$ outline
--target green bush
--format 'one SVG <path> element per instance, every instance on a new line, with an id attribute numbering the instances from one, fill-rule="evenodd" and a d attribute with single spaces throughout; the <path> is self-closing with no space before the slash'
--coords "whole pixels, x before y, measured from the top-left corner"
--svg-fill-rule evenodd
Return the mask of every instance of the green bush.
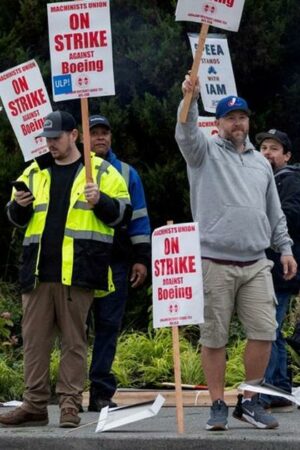
<path id="1" fill-rule="evenodd" d="M 150 330 L 146 333 L 137 332 L 125 333 L 120 336 L 116 357 L 113 366 L 113 371 L 117 378 L 120 386 L 140 388 L 161 386 L 162 382 L 169 382 L 174 380 L 173 367 L 173 358 L 172 333 L 170 328 L 163 328 L 156 330 Z M 204 383 L 204 376 L 200 361 L 199 353 L 185 337 L 181 333 L 180 338 L 181 372 L 182 382 L 192 384 Z"/>
<path id="2" fill-rule="evenodd" d="M 23 372 L 23 362 L 21 361 L 16 362 L 11 366 L 11 361 L 4 359 L 0 359 L 0 401 L 6 401 L 16 399 L 21 400 L 24 389 Z"/>
<path id="3" fill-rule="evenodd" d="M 154 385 L 167 380 L 169 378 L 170 368 L 172 365 L 172 339 L 170 330 L 166 329 L 161 329 L 157 331 L 150 331 L 147 333 L 135 332 L 125 333 L 120 336 L 116 357 L 113 366 L 113 371 L 122 387 L 137 387 L 141 388 L 147 386 Z"/>
<path id="4" fill-rule="evenodd" d="M 246 344 L 246 340 L 237 339 L 236 342 L 227 348 L 227 360 L 225 378 L 225 386 L 232 388 L 237 387 L 241 382 L 245 380 L 245 374 L 243 361 L 243 357 Z"/>

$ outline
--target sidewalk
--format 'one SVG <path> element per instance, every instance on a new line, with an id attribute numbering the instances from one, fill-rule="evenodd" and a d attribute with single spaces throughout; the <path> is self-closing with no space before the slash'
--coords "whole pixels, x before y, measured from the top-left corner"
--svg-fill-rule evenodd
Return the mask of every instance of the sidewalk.
<path id="1" fill-rule="evenodd" d="M 176 420 L 176 407 L 163 407 L 157 416 L 116 429 L 102 433 L 95 433 L 96 424 L 80 429 L 70 429 L 73 431 L 58 428 L 59 416 L 58 406 L 52 404 L 49 408 L 50 422 L 48 426 L 31 428 L 0 428 L 0 450 L 7 450 L 113 450 L 117 449 L 124 450 L 206 450 L 300 450 L 300 428 L 299 423 L 300 411 L 295 408 L 293 412 L 276 414 L 280 427 L 274 430 L 259 430 L 243 422 L 238 421 L 231 417 L 233 407 L 230 408 L 229 425 L 229 431 L 211 432 L 204 430 L 209 411 L 207 407 L 184 407 L 185 433 L 181 435 L 177 435 Z M 81 425 L 98 420 L 98 413 L 84 412 L 81 416 Z M 4 412 L 4 408 L 0 408 L 0 413 Z"/>

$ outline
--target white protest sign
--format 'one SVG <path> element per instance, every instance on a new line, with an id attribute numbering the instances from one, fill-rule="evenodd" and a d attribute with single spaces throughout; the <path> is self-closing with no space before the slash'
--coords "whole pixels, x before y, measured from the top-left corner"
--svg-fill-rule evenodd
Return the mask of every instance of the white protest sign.
<path id="1" fill-rule="evenodd" d="M 212 137 L 213 135 L 218 134 L 218 129 L 216 125 L 216 118 L 214 117 L 198 116 L 198 125 L 201 129 L 201 130 L 205 135 L 208 138 Z"/>
<path id="2" fill-rule="evenodd" d="M 300 406 L 300 388 L 293 388 L 291 393 L 286 392 L 282 389 L 264 382 L 264 380 L 253 380 L 251 381 L 246 381 L 240 384 L 238 387 L 239 390 L 243 390 L 270 395 L 282 397 L 295 403 Z"/>
<path id="3" fill-rule="evenodd" d="M 112 51 L 112 42 L 110 16 L 110 0 L 89 2 L 85 1 L 78 1 L 47 4 L 52 78 L 53 100 L 58 101 L 70 100 L 76 98 L 95 97 L 115 94 Z"/>
<path id="4" fill-rule="evenodd" d="M 183 223 L 185 224 L 168 225 L 155 229 L 152 235 L 152 264 L 153 280 L 152 284 L 153 294 L 153 324 L 154 328 L 182 325 L 195 324 L 203 323 L 203 293 L 200 242 L 198 223 Z"/>
<path id="5" fill-rule="evenodd" d="M 166 399 L 160 394 L 158 394 L 154 402 L 145 402 L 127 406 L 123 407 L 111 408 L 106 407 L 101 409 L 97 425 L 95 432 L 101 432 L 109 430 L 142 420 L 152 417 L 158 414 Z"/>
<path id="6" fill-rule="evenodd" d="M 227 39 L 224 37 L 210 35 L 206 38 L 200 66 L 199 67 L 198 74 L 200 81 L 202 103 L 206 111 L 214 113 L 218 102 L 222 98 L 231 95 L 237 95 L 235 80 L 231 61 Z M 188 34 L 193 56 L 194 58 L 198 41 L 198 35 L 192 34 Z"/>
<path id="7" fill-rule="evenodd" d="M 0 76 L 0 94 L 2 102 L 24 156 L 26 162 L 48 151 L 45 138 L 37 137 L 42 130 L 45 116 L 49 114 L 52 110 L 49 98 L 38 66 L 35 60 L 31 60 L 27 62 L 1 73 Z"/>
<path id="8" fill-rule="evenodd" d="M 245 0 L 178 0 L 176 11 L 176 21 L 181 21 L 179 20 L 204 23 L 210 25 L 220 28 L 232 31 L 238 31 Z"/>

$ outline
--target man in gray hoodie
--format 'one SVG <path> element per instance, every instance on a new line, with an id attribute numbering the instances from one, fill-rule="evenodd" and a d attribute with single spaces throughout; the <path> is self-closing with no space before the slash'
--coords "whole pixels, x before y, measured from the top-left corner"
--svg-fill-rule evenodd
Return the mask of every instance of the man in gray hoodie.
<path id="1" fill-rule="evenodd" d="M 291 249 L 292 241 L 288 234 L 285 217 L 282 211 L 270 163 L 254 148 L 248 138 L 250 114 L 246 100 L 233 96 L 222 99 L 217 105 L 216 114 L 219 135 L 207 139 L 197 124 L 198 114 L 197 99 L 199 95 L 199 81 L 194 86 L 187 75 L 182 85 L 183 95 L 192 91 L 192 100 L 186 123 L 177 122 L 175 138 L 187 164 L 193 219 L 198 222 L 200 229 L 204 294 L 204 324 L 200 325 L 202 350 L 202 363 L 211 397 L 212 405 L 206 430 L 228 430 L 228 408 L 224 401 L 224 384 L 226 364 L 226 347 L 232 313 L 236 310 L 247 337 L 244 359 L 246 380 L 262 379 L 269 360 L 272 341 L 276 339 L 275 298 L 271 272 L 273 263 L 266 258 L 265 249 L 271 246 L 280 253 L 284 276 L 289 279 L 295 276 L 297 268 Z M 274 428 L 278 426 L 278 421 L 264 410 L 258 396 L 246 390 L 240 398 L 233 414 L 235 418 L 248 422 L 258 428 Z M 182 107 L 180 103 L 178 116 Z"/>

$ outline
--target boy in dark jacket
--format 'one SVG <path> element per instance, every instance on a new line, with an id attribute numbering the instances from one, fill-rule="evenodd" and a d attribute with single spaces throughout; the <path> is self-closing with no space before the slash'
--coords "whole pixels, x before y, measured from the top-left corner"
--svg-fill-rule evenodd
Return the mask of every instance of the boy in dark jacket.
<path id="1" fill-rule="evenodd" d="M 272 270 L 273 281 L 277 300 L 276 317 L 278 325 L 276 336 L 276 341 L 273 342 L 270 360 L 265 375 L 266 382 L 285 390 L 290 393 L 292 388 L 290 378 L 288 374 L 287 353 L 285 346 L 286 342 L 282 334 L 282 329 L 283 323 L 292 295 L 299 293 L 300 279 L 300 274 L 299 270 L 300 260 L 300 167 L 288 165 L 292 155 L 292 146 L 287 134 L 278 130 L 272 129 L 267 132 L 257 134 L 256 140 L 260 147 L 260 151 L 269 161 L 273 169 L 275 181 L 281 202 L 281 206 L 286 216 L 287 224 L 289 233 L 294 242 L 293 249 L 293 253 L 298 265 L 298 271 L 297 276 L 288 281 L 283 278 L 282 267 L 280 261 L 280 255 L 270 248 L 267 251 L 267 257 L 274 262 L 274 266 Z M 284 411 L 288 411 L 292 406 L 291 402 L 286 399 L 274 396 L 262 395 L 261 398 L 265 403 L 265 407 Z"/>

